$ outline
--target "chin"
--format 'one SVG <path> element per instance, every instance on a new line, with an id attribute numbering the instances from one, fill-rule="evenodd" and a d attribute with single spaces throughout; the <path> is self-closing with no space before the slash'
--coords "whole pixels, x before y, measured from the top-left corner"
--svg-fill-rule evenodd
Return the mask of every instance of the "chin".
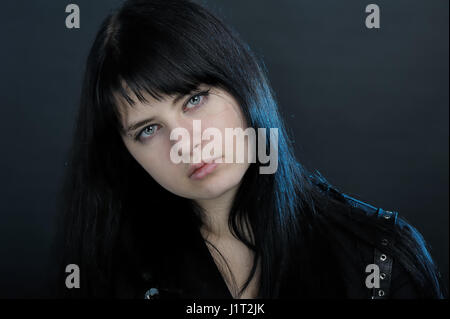
<path id="1" fill-rule="evenodd" d="M 210 176 L 202 180 L 198 180 L 193 187 L 194 191 L 192 195 L 192 199 L 202 199 L 204 200 L 217 198 L 236 186 L 238 184 L 230 180 L 230 176 L 224 177 L 226 176 Z"/>

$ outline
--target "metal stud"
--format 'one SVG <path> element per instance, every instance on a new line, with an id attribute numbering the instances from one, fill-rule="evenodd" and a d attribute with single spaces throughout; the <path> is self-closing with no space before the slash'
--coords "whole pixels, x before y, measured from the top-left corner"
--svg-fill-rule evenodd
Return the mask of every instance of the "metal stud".
<path id="1" fill-rule="evenodd" d="M 159 295 L 159 290 L 156 288 L 150 288 L 145 294 L 145 299 L 154 299 L 158 297 Z"/>
<path id="2" fill-rule="evenodd" d="M 381 254 L 380 256 L 380 260 L 383 261 L 384 261 L 388 258 L 387 257 L 385 254 Z"/>
<path id="3" fill-rule="evenodd" d="M 378 293 L 379 296 L 382 297 L 385 295 L 385 294 L 384 290 L 379 290 Z"/>
<path id="4" fill-rule="evenodd" d="M 384 273 L 380 273 L 380 279 L 383 280 L 386 278 L 386 274 Z"/>

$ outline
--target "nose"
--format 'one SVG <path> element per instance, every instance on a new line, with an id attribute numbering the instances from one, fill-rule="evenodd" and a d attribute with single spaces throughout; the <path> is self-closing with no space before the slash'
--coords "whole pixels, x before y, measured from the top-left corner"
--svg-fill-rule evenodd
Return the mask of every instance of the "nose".
<path id="1" fill-rule="evenodd" d="M 177 150 L 178 156 L 183 157 L 183 161 L 196 162 L 200 162 L 201 158 L 202 130 L 201 123 L 190 119 L 183 118 L 179 118 L 170 123 L 169 128 L 169 136 L 171 147 L 178 143 Z M 176 138 L 170 139 L 171 133 L 177 130 Z M 185 161 L 184 157 L 188 157 Z"/>

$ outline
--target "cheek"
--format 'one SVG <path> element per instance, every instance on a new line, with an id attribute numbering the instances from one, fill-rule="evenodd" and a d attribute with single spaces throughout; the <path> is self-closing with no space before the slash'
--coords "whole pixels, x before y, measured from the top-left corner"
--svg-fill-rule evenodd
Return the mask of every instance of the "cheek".
<path id="1" fill-rule="evenodd" d="M 244 117 L 238 106 L 227 102 L 224 107 L 224 111 L 219 114 L 220 115 L 210 117 L 203 121 L 207 126 L 204 127 L 215 127 L 219 129 L 224 131 L 225 128 L 246 128 L 246 122 Z"/>
<path id="2" fill-rule="evenodd" d="M 222 139 L 222 151 L 225 152 L 225 143 L 226 129 L 228 128 L 232 129 L 239 128 L 246 129 L 246 123 L 245 119 L 240 110 L 238 106 L 233 103 L 228 102 L 221 102 L 225 105 L 222 107 L 224 111 L 219 114 L 205 118 L 203 119 L 201 124 L 203 133 L 207 128 L 214 128 L 218 129 L 221 133 Z M 209 143 L 209 141 L 204 141 L 203 144 Z"/>
<path id="3" fill-rule="evenodd" d="M 242 163 L 236 159 L 243 157 L 244 162 L 248 164 L 249 156 L 249 151 L 254 154 L 254 150 L 253 144 L 249 145 L 248 139 L 241 135 L 239 135 L 233 139 L 233 144 L 226 144 L 225 140 L 226 132 L 225 128 L 232 128 L 230 129 L 240 128 L 244 130 L 248 127 L 245 118 L 240 109 L 237 105 L 228 102 L 224 112 L 220 114 L 220 116 L 210 119 L 205 123 L 205 128 L 210 127 L 214 127 L 220 130 L 222 137 L 222 150 L 223 154 L 228 154 L 226 153 L 234 154 L 232 158 L 233 158 L 234 165 L 239 165 Z M 243 141 L 243 145 L 237 146 L 237 141 Z M 245 153 L 241 154 L 242 150 Z"/>

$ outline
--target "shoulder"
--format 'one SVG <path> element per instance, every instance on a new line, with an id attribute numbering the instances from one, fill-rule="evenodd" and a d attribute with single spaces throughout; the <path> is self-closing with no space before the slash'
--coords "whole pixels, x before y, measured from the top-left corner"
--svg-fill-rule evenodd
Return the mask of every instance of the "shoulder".
<path id="1" fill-rule="evenodd" d="M 330 239 L 330 243 L 345 283 L 347 296 L 351 298 L 371 298 L 375 299 L 398 298 L 417 298 L 442 297 L 439 285 L 439 274 L 432 260 L 425 241 L 420 233 L 394 210 L 386 210 L 342 193 L 336 192 L 335 196 L 342 205 L 327 213 L 326 218 L 332 226 L 328 229 L 333 231 L 333 236 L 325 235 Z"/>
<path id="2" fill-rule="evenodd" d="M 360 249 L 360 254 L 365 257 L 365 267 L 364 271 L 366 276 L 364 283 L 369 295 L 371 299 L 419 298 L 418 287 L 411 273 L 408 272 L 397 254 L 399 246 L 403 246 L 401 242 L 402 238 L 397 235 L 401 227 L 407 226 L 405 220 L 400 217 L 397 211 L 392 211 L 381 208 L 359 200 L 353 197 L 343 194 L 347 202 L 353 209 L 353 214 L 357 211 L 362 212 L 369 218 L 373 227 L 372 237 L 365 241 L 361 241 L 355 236 L 350 236 L 351 240 L 359 242 L 356 246 Z"/>

